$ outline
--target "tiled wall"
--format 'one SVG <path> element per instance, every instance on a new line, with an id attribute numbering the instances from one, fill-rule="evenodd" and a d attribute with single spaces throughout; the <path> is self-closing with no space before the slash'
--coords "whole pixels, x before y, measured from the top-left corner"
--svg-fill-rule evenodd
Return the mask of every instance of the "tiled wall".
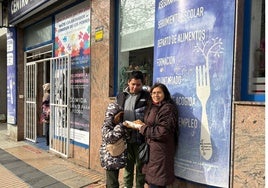
<path id="1" fill-rule="evenodd" d="M 234 111 L 234 125 L 233 127 L 234 141 L 233 158 L 234 156 L 233 171 L 233 188 L 242 188 L 246 187 L 251 188 L 265 188 L 265 108 L 264 104 L 242 103 L 236 103 Z"/>
<path id="2" fill-rule="evenodd" d="M 91 98 L 90 133 L 90 168 L 99 171 L 104 171 L 100 165 L 99 152 L 101 141 L 101 129 L 103 122 L 104 118 L 104 114 L 108 103 L 111 101 L 113 84 L 113 57 L 114 59 L 113 52 L 113 25 L 114 21 L 110 19 L 114 19 L 113 10 L 113 0 L 100 0 L 96 1 L 92 1 L 91 8 L 91 50 Z M 97 27 L 103 27 L 103 31 L 104 33 L 102 41 L 95 42 L 95 32 Z"/>

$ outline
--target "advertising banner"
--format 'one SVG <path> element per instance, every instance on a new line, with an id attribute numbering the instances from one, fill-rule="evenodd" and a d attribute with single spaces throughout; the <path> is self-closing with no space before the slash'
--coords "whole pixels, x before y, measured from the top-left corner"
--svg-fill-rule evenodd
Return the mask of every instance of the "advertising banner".
<path id="1" fill-rule="evenodd" d="M 16 124 L 17 118 L 17 97 L 16 99 L 17 93 L 17 81 L 16 72 L 17 74 L 16 67 L 16 32 L 15 28 L 8 28 L 7 31 L 7 123 L 12 124 Z"/>
<path id="2" fill-rule="evenodd" d="M 177 177 L 204 184 L 222 187 L 228 187 L 229 183 L 230 142 L 232 90 L 233 54 L 235 4 L 235 0 L 202 0 L 196 1 L 180 0 L 156 0 L 156 7 L 154 57 L 154 82 L 160 82 L 166 84 L 178 106 L 179 114 L 179 127 L 180 131 L 179 144 L 175 159 L 175 173 Z"/>
<path id="3" fill-rule="evenodd" d="M 89 140 L 89 129 L 90 119 L 89 121 L 90 113 L 89 115 L 90 109 L 90 63 L 90 9 L 88 3 L 81 3 L 75 7 L 61 13 L 56 16 L 55 23 L 55 55 L 60 56 L 66 54 L 71 54 L 71 102 L 71 137 L 75 144 L 77 144 L 83 147 L 88 148 Z"/>

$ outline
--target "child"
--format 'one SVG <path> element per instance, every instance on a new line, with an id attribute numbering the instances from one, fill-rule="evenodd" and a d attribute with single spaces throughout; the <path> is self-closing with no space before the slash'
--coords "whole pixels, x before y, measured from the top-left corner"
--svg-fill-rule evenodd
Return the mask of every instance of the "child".
<path id="1" fill-rule="evenodd" d="M 104 123 L 102 127 L 102 143 L 100 149 L 100 157 L 101 165 L 106 171 L 106 187 L 109 188 L 115 188 L 115 187 L 119 188 L 119 183 L 118 179 L 119 173 L 119 169 L 124 168 L 126 164 L 127 155 L 126 150 L 126 146 L 127 132 L 126 128 L 122 125 L 123 119 L 123 109 L 116 103 L 113 102 L 108 105 L 105 115 Z"/>

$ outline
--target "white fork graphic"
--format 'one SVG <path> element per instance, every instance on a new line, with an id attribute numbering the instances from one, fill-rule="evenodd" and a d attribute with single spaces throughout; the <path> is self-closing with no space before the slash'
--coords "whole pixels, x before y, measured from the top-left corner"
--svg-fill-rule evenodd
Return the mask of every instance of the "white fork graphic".
<path id="1" fill-rule="evenodd" d="M 207 115 L 206 111 L 206 107 L 207 101 L 210 95 L 210 81 L 209 76 L 208 65 L 204 65 L 200 66 L 196 66 L 196 93 L 201 103 L 202 107 L 202 115 L 201 124 L 200 143 L 200 153 L 203 157 L 204 159 L 208 160 L 211 158 L 212 154 L 212 148 L 210 132 L 208 125 Z"/>

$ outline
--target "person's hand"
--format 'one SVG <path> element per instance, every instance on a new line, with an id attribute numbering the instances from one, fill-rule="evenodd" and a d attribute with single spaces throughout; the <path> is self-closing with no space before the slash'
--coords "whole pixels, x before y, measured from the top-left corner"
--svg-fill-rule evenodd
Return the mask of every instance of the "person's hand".
<path id="1" fill-rule="evenodd" d="M 139 130 L 140 130 L 140 128 L 145 124 L 143 122 L 139 120 L 140 121 L 133 121 L 135 122 L 128 121 L 124 121 L 123 124 L 125 126 L 132 129 Z"/>
<path id="2" fill-rule="evenodd" d="M 116 125 L 120 123 L 121 121 L 122 123 L 124 113 L 125 112 L 121 111 L 115 115 L 113 121 L 114 124 Z"/>
<path id="3" fill-rule="evenodd" d="M 129 124 L 129 122 L 128 124 L 126 120 L 125 122 L 124 120 L 123 125 L 128 128 L 132 128 Z"/>
<path id="4" fill-rule="evenodd" d="M 133 123 L 141 125 L 146 125 L 139 119 L 134 121 L 133 122 Z"/>

